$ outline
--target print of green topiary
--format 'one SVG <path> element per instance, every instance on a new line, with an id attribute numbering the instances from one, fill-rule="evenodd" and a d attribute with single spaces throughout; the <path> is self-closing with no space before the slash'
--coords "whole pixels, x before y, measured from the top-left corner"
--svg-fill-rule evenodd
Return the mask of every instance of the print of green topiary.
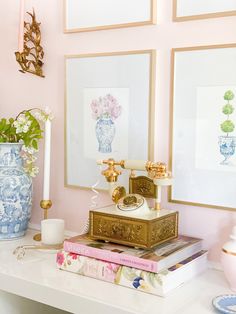
<path id="1" fill-rule="evenodd" d="M 229 115 L 230 115 L 234 112 L 234 108 L 230 103 L 234 98 L 234 93 L 230 90 L 229 90 L 225 92 L 224 96 L 224 100 L 225 100 L 228 102 L 223 106 L 222 111 L 226 116 L 227 114 L 227 120 L 226 120 L 220 125 L 221 129 L 224 133 L 227 133 L 227 137 L 229 133 L 234 131 L 235 127 L 235 124 L 229 119 Z"/>

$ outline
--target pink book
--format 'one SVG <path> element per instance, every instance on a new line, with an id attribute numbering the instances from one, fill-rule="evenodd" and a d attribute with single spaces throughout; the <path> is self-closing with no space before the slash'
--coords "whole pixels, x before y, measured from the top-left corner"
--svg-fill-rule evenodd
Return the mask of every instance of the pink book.
<path id="1" fill-rule="evenodd" d="M 202 249 L 202 240 L 196 238 L 185 236 L 180 236 L 177 238 L 166 242 L 151 249 L 138 249 L 117 244 L 103 242 L 96 240 L 91 240 L 88 235 L 81 235 L 65 240 L 64 243 L 64 249 L 65 251 L 114 263 L 156 273 L 177 263 L 193 255 Z"/>

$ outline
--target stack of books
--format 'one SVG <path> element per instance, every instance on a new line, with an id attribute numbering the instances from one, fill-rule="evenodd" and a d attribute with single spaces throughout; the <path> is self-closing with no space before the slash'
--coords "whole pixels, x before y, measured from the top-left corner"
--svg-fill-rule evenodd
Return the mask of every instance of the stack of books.
<path id="1" fill-rule="evenodd" d="M 207 268 L 207 252 L 202 249 L 202 240 L 195 238 L 186 236 L 182 236 L 159 245 L 152 249 L 138 249 L 116 244 L 101 242 L 103 241 L 92 240 L 86 235 L 81 235 L 65 240 L 63 250 L 57 253 L 57 264 L 60 269 L 120 285 L 156 295 L 164 296 L 171 290 L 181 285 L 203 271 Z"/>

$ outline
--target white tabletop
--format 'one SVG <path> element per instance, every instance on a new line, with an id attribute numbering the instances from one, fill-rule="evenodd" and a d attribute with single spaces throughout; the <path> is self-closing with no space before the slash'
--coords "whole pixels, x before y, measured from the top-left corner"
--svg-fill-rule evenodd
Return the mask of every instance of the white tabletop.
<path id="1" fill-rule="evenodd" d="M 33 243 L 32 237 L 35 231 L 29 230 L 24 238 L 13 241 L 0 241 L 0 289 L 23 297 L 49 305 L 72 313 L 85 314 L 124 314 L 128 313 L 143 314 L 204 314 L 215 313 L 212 307 L 211 302 L 214 297 L 221 294 L 232 293 L 229 289 L 226 281 L 222 272 L 214 270 L 209 270 L 181 287 L 174 290 L 165 298 L 159 297 L 94 279 L 85 277 L 57 269 L 55 261 L 55 252 L 46 253 L 43 251 L 28 251 L 22 260 L 18 261 L 12 253 L 15 248 L 20 245 Z"/>

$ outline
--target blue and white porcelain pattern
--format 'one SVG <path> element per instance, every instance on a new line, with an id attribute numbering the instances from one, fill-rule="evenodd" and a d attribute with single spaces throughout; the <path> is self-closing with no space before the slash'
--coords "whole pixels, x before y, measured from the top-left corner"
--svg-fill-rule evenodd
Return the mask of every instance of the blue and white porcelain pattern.
<path id="1" fill-rule="evenodd" d="M 99 145 L 98 151 L 101 153 L 111 153 L 112 151 L 112 147 L 111 145 L 115 135 L 115 125 L 111 118 L 101 118 L 97 120 L 96 127 L 95 126 L 96 135 Z"/>
<path id="2" fill-rule="evenodd" d="M 0 240 L 13 239 L 23 236 L 28 227 L 28 223 L 31 215 L 32 197 L 32 178 L 26 174 L 23 168 L 23 162 L 20 153 L 23 144 L 15 143 L 1 143 L 0 146 Z"/>
<path id="3" fill-rule="evenodd" d="M 217 296 L 217 297 L 213 299 L 212 303 L 216 310 L 217 309 L 220 313 L 229 314 L 235 314 L 236 312 L 236 295 L 234 294 L 228 294 L 230 295 L 225 295 Z"/>
<path id="4" fill-rule="evenodd" d="M 232 157 L 235 153 L 236 141 L 236 137 L 234 136 L 219 136 L 219 142 L 220 151 L 221 155 L 223 155 L 225 159 L 220 163 L 223 165 L 227 165 L 231 162 L 229 162 L 230 157 Z"/>

